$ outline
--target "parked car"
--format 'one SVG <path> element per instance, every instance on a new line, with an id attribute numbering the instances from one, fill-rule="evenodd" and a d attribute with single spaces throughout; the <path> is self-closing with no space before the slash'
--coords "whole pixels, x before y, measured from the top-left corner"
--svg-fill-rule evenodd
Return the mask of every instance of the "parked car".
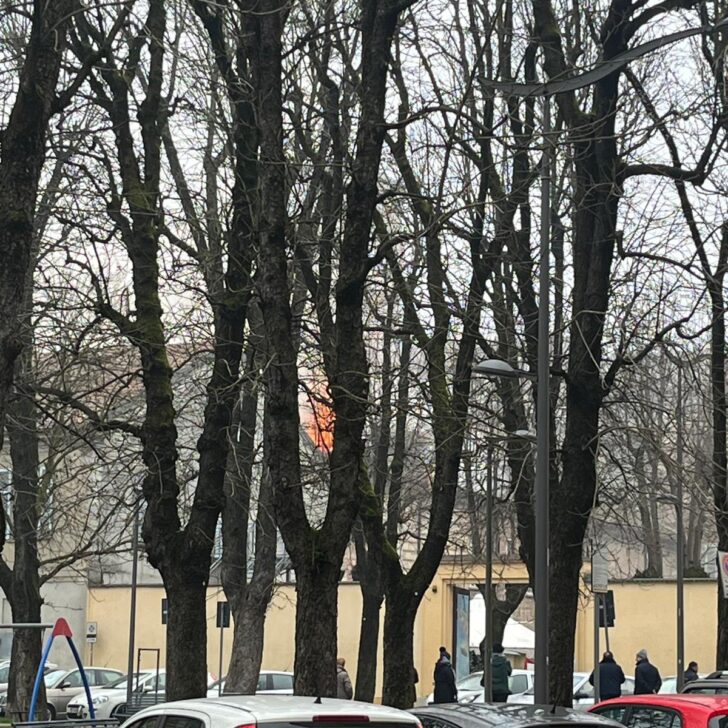
<path id="1" fill-rule="evenodd" d="M 481 683 L 483 676 L 483 672 L 479 671 L 470 674 L 456 683 L 458 694 L 458 702 L 463 703 L 484 702 L 484 691 Z M 509 679 L 510 690 L 512 694 L 520 694 L 525 692 L 533 686 L 533 671 L 518 669 L 514 669 Z M 434 695 L 432 693 L 428 696 L 426 701 L 428 705 L 433 703 Z"/>
<path id="2" fill-rule="evenodd" d="M 50 720 L 65 719 L 68 704 L 83 686 L 80 669 L 73 670 L 56 670 L 46 673 L 44 677 L 48 715 Z M 123 674 L 119 671 L 106 668 L 84 668 L 90 687 L 103 686 L 118 679 Z M 7 703 L 7 691 L 0 696 L 0 715 L 5 715 Z"/>
<path id="3" fill-rule="evenodd" d="M 8 688 L 10 665 L 10 660 L 4 660 L 0 662 L 0 694 L 6 693 Z M 44 669 L 44 675 L 56 670 L 58 670 L 58 666 L 54 663 L 46 662 Z"/>
<path id="4" fill-rule="evenodd" d="M 268 694 L 293 695 L 293 682 L 294 674 L 290 672 L 261 670 L 259 676 L 256 690 L 256 694 Z M 213 683 L 208 690 L 207 697 L 217 697 L 225 691 L 225 686 L 226 682 L 224 678 Z"/>
<path id="5" fill-rule="evenodd" d="M 590 673 L 573 673 L 573 707 L 579 710 L 585 710 L 594 705 L 594 688 L 589 682 Z M 534 691 L 532 687 L 528 691 L 521 695 L 511 695 L 508 700 L 509 703 L 533 704 L 534 700 Z M 622 686 L 622 691 L 623 695 L 632 695 L 634 692 L 634 678 L 627 676 L 625 682 Z"/>
<path id="6" fill-rule="evenodd" d="M 385 728 L 418 728 L 417 717 L 404 711 L 373 704 L 325 698 L 262 695 L 258 696 L 234 696 L 228 695 L 223 697 L 178 701 L 147 708 L 133 716 L 123 724 L 124 728 L 156 728 L 164 718 L 164 725 L 188 728 L 291 728 L 299 726 L 324 725 L 328 728 L 350 728 L 364 725 Z"/>
<path id="7" fill-rule="evenodd" d="M 709 679 L 705 678 L 692 681 L 686 684 L 680 692 L 682 694 L 726 695 L 728 694 L 728 679 Z"/>
<path id="8" fill-rule="evenodd" d="M 127 712 L 127 689 L 128 685 L 127 676 L 122 676 L 116 681 L 105 686 L 101 689 L 92 690 L 91 695 L 96 717 L 100 719 L 119 718 Z M 135 697 L 147 697 L 156 702 L 163 702 L 165 697 L 166 683 L 166 671 L 162 669 L 158 672 L 154 670 L 144 670 L 134 674 L 132 678 L 132 689 Z M 87 698 L 84 692 L 77 692 L 67 706 L 67 717 L 74 720 L 79 719 L 88 719 L 90 715 Z M 215 682 L 214 676 L 208 675 L 208 687 Z"/>
<path id="9" fill-rule="evenodd" d="M 618 723 L 580 711 L 549 706 L 473 703 L 468 705 L 456 704 L 433 705 L 416 708 L 411 711 L 420 721 L 423 728 L 553 728 L 560 726 L 575 728 L 622 728 Z M 597 723 L 592 722 L 597 719 Z"/>
<path id="10" fill-rule="evenodd" d="M 728 697 L 713 695 L 688 694 L 670 695 L 659 694 L 624 697 L 603 702 L 591 709 L 591 713 L 618 721 L 629 728 L 722 728 L 728 716 Z"/>

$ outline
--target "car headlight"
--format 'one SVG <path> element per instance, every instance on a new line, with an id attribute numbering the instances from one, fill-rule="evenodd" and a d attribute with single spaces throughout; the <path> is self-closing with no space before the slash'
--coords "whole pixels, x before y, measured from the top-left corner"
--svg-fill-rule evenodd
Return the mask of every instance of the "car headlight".
<path id="1" fill-rule="evenodd" d="M 96 696 L 91 699 L 93 700 L 92 701 L 93 705 L 98 705 L 106 703 L 110 700 L 108 696 Z"/>

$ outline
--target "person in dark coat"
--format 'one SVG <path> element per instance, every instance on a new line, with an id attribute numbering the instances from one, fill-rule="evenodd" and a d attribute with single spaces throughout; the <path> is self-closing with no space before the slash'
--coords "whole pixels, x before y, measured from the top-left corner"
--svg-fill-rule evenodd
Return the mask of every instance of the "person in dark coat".
<path id="1" fill-rule="evenodd" d="M 638 652 L 636 658 L 635 681 L 634 695 L 647 694 L 657 694 L 662 684 L 661 676 L 657 668 L 650 663 L 646 650 L 643 649 Z"/>
<path id="2" fill-rule="evenodd" d="M 606 651 L 603 655 L 599 668 L 599 695 L 601 700 L 606 700 L 619 697 L 621 696 L 621 687 L 626 678 L 622 669 L 616 662 L 611 651 Z M 592 672 L 589 678 L 589 683 L 594 686 L 594 672 Z"/>
<path id="3" fill-rule="evenodd" d="M 434 675 L 434 703 L 439 704 L 457 702 L 457 692 L 455 676 L 449 654 L 444 647 L 440 647 L 440 656 L 435 666 Z"/>
<path id="4" fill-rule="evenodd" d="M 497 643 L 493 645 L 493 654 L 491 660 L 491 674 L 492 696 L 493 702 L 498 703 L 505 703 L 510 695 L 509 678 L 512 672 L 512 668 L 511 664 L 503 654 L 505 648 L 500 644 Z"/>
<path id="5" fill-rule="evenodd" d="M 698 663 L 694 661 L 691 661 L 688 666 L 687 670 L 685 671 L 683 680 L 684 684 L 687 684 L 694 681 L 699 679 L 698 668 Z"/>

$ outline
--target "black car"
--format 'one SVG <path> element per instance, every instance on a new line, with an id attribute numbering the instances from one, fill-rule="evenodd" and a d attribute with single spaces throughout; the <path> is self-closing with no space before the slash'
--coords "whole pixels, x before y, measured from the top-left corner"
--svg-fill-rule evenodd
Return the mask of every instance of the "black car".
<path id="1" fill-rule="evenodd" d="M 608 719 L 580 711 L 558 707 L 546 707 L 533 705 L 472 703 L 470 704 L 442 704 L 425 706 L 413 709 L 412 713 L 417 716 L 424 728 L 549 728 L 560 726 L 591 728 L 624 728 L 620 724 Z"/>

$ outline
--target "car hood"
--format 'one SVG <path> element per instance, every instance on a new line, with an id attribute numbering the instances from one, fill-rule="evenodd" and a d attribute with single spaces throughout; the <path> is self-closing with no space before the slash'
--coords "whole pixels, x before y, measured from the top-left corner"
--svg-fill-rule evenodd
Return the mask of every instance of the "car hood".
<path id="1" fill-rule="evenodd" d="M 126 697 L 126 690 L 97 688 L 91 688 L 91 694 L 92 698 L 99 696 L 108 696 L 109 698 L 118 697 Z M 78 704 L 76 703 L 86 704 L 86 695 L 84 690 L 74 695 L 71 700 L 71 704 Z"/>

